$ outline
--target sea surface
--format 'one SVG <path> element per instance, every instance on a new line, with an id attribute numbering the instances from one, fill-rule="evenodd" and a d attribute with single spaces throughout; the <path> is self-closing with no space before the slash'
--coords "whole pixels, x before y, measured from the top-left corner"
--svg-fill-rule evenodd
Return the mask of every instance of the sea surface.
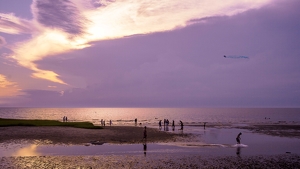
<path id="1" fill-rule="evenodd" d="M 157 125 L 159 120 L 168 119 L 170 121 L 174 120 L 177 125 L 180 119 L 187 125 L 200 124 L 204 122 L 223 123 L 244 123 L 285 122 L 300 123 L 300 108 L 0 108 L 0 118 L 30 119 L 39 119 L 58 120 L 62 121 L 64 116 L 68 116 L 68 121 L 87 121 L 92 122 L 96 125 L 100 124 L 101 119 L 105 120 L 107 125 L 111 119 L 114 125 L 130 125 L 134 123 L 134 119 L 137 118 L 138 122 L 144 125 Z"/>

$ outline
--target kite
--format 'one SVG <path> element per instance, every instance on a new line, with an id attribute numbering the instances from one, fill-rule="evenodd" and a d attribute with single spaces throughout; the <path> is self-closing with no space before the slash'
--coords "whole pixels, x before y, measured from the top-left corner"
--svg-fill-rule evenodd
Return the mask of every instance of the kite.
<path id="1" fill-rule="evenodd" d="M 249 57 L 247 56 L 231 55 L 224 55 L 224 58 L 228 58 L 237 59 L 249 59 Z"/>

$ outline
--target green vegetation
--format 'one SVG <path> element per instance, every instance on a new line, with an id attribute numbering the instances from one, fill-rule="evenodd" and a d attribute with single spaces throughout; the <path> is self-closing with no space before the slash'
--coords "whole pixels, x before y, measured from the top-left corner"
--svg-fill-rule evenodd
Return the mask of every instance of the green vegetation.
<path id="1" fill-rule="evenodd" d="M 12 119 L 4 119 L 0 118 L 0 127 L 17 126 L 61 126 L 72 127 L 88 129 L 100 129 L 104 128 L 100 126 L 94 126 L 92 123 L 88 122 L 62 122 L 54 120 L 30 120 Z"/>

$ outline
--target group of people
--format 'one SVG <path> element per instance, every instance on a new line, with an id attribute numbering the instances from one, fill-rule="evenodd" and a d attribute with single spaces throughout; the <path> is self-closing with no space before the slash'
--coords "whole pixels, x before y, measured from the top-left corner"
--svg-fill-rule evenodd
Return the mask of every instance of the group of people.
<path id="1" fill-rule="evenodd" d="M 105 120 L 101 119 L 100 124 L 101 126 L 105 126 Z"/>
<path id="2" fill-rule="evenodd" d="M 105 126 L 105 120 L 101 119 L 100 124 L 101 126 Z M 112 124 L 112 120 L 110 120 L 109 123 L 110 127 Z"/>
<path id="3" fill-rule="evenodd" d="M 168 126 L 169 128 L 169 123 L 170 123 L 168 119 L 164 119 L 163 126 L 164 124 L 164 131 L 168 131 L 169 130 Z M 172 124 L 172 129 L 174 132 L 175 128 L 175 122 L 173 119 Z M 162 127 L 162 120 L 160 120 L 158 124 L 159 124 L 159 128 L 161 131 Z M 180 119 L 180 123 L 181 129 L 179 130 L 183 130 L 183 123 Z"/>
<path id="4" fill-rule="evenodd" d="M 134 121 L 135 121 L 135 126 L 137 126 L 138 121 L 136 117 Z M 139 126 L 143 125 L 141 124 L 143 123 L 139 123 Z"/>
<path id="5" fill-rule="evenodd" d="M 63 122 L 67 122 L 68 120 L 67 116 L 64 116 L 63 118 Z"/>

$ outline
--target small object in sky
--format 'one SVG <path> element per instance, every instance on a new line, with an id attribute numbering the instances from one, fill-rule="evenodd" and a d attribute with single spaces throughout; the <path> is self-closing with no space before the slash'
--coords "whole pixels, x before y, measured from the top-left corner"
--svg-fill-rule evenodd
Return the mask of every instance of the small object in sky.
<path id="1" fill-rule="evenodd" d="M 228 58 L 237 59 L 249 59 L 249 57 L 248 56 L 234 55 L 224 55 L 224 58 Z"/>

